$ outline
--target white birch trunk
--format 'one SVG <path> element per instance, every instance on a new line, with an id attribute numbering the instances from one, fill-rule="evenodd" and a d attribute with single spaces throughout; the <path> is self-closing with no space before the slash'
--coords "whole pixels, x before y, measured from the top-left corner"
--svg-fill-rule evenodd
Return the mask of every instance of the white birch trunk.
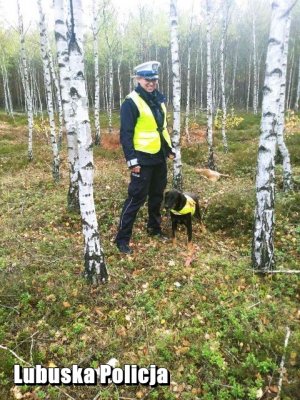
<path id="1" fill-rule="evenodd" d="M 108 96 L 108 123 L 109 133 L 112 133 L 112 118 L 113 98 L 113 63 L 112 56 L 110 53 L 109 58 L 109 66 L 108 64 L 109 72 L 109 80 L 108 91 L 109 89 Z"/>
<path id="2" fill-rule="evenodd" d="M 299 107 L 300 91 L 300 58 L 299 56 L 298 69 L 298 77 L 297 88 L 296 99 L 294 107 L 295 111 L 298 111 Z"/>
<path id="3" fill-rule="evenodd" d="M 50 129 L 50 137 L 52 148 L 53 157 L 52 170 L 52 174 L 55 182 L 58 182 L 60 178 L 59 172 L 60 162 L 58 147 L 57 143 L 55 122 L 53 104 L 53 97 L 51 79 L 50 69 L 49 64 L 49 55 L 47 52 L 47 41 L 46 32 L 45 15 L 43 12 L 42 7 L 41 0 L 37 0 L 38 7 L 40 20 L 39 19 L 40 37 L 41 51 L 43 64 L 44 78 L 46 89 L 48 110 Z"/>
<path id="4" fill-rule="evenodd" d="M 38 116 L 38 111 L 36 95 L 35 96 L 36 92 L 35 88 L 36 86 L 35 81 L 35 77 L 36 75 L 34 70 L 28 66 L 29 85 L 30 92 L 30 96 L 32 100 L 32 106 L 33 116 Z"/>
<path id="5" fill-rule="evenodd" d="M 109 88 L 108 87 L 108 71 L 106 66 L 105 66 L 104 83 L 104 101 L 105 109 L 108 115 L 109 104 L 108 95 Z"/>
<path id="6" fill-rule="evenodd" d="M 118 84 L 119 88 L 119 107 L 120 109 L 123 101 L 123 97 L 122 84 L 120 71 L 121 67 L 121 61 L 119 61 L 117 69 Z"/>
<path id="7" fill-rule="evenodd" d="M 6 90 L 7 85 L 7 81 L 6 76 L 5 74 L 3 65 L 1 65 L 2 74 L 3 84 L 4 97 L 5 105 L 5 111 L 9 116 L 9 107 L 8 103 L 7 88 Z"/>
<path id="8" fill-rule="evenodd" d="M 227 111 L 226 107 L 225 86 L 225 77 L 224 54 L 225 42 L 225 38 L 227 27 L 227 22 L 225 6 L 224 5 L 223 14 L 223 20 L 222 33 L 220 49 L 220 73 L 221 85 L 222 107 L 222 135 L 224 150 L 227 154 L 228 150 L 228 147 L 226 133 L 226 129 Z"/>
<path id="9" fill-rule="evenodd" d="M 292 171 L 289 152 L 284 140 L 285 122 L 285 107 L 286 85 L 287 66 L 288 52 L 288 47 L 291 17 L 289 16 L 286 22 L 286 28 L 284 46 L 283 52 L 282 69 L 282 81 L 281 83 L 280 94 L 279 111 L 277 129 L 277 136 L 278 146 L 283 162 L 283 187 L 284 191 L 289 191 L 293 189 Z"/>
<path id="10" fill-rule="evenodd" d="M 68 210 L 78 212 L 80 211 L 79 202 L 78 175 L 78 156 L 76 134 L 73 118 L 73 112 L 71 107 L 70 86 L 70 72 L 68 46 L 68 34 L 66 22 L 66 17 L 64 11 L 64 0 L 54 0 L 55 20 L 55 35 L 57 51 L 57 57 L 59 69 L 60 80 L 60 85 L 65 123 L 66 124 L 68 153 L 69 173 L 69 187 L 67 200 Z"/>
<path id="11" fill-rule="evenodd" d="M 291 109 L 292 88 L 293 75 L 294 69 L 294 57 L 295 51 L 294 53 L 295 47 L 294 49 L 295 45 L 294 45 L 292 50 L 290 66 L 290 73 L 289 80 L 288 93 L 286 97 L 287 104 L 287 108 L 290 109 Z"/>
<path id="12" fill-rule="evenodd" d="M 20 5 L 19 0 L 17 0 L 18 18 L 19 32 L 20 36 L 21 54 L 21 58 L 23 70 L 22 69 L 23 75 L 24 91 L 26 100 L 26 104 L 28 121 L 28 157 L 29 161 L 33 161 L 33 139 L 32 141 L 33 133 L 33 110 L 32 99 L 30 91 L 29 78 L 27 63 L 25 47 L 25 35 L 23 25 L 23 20 L 20 9 Z"/>
<path id="13" fill-rule="evenodd" d="M 256 116 L 257 112 L 257 91 L 258 93 L 257 86 L 257 65 L 256 44 L 256 27 L 255 14 L 254 9 L 253 0 L 252 1 L 252 29 L 253 49 L 253 112 Z"/>
<path id="14" fill-rule="evenodd" d="M 200 109 L 202 112 L 203 108 L 203 80 L 204 74 L 203 57 L 203 41 L 201 36 L 200 47 L 200 63 L 201 67 L 200 78 Z"/>
<path id="15" fill-rule="evenodd" d="M 85 275 L 88 281 L 95 284 L 106 281 L 108 277 L 104 257 L 103 249 L 101 245 L 96 214 L 95 209 L 93 193 L 93 173 L 94 169 L 92 145 L 92 140 L 87 103 L 87 96 L 85 78 L 83 44 L 82 5 L 81 0 L 70 0 L 70 28 L 69 57 L 71 76 L 70 89 L 71 99 L 71 103 L 74 114 L 74 121 L 76 126 L 79 166 L 78 175 L 80 208 L 83 228 L 84 242 Z"/>
<path id="16" fill-rule="evenodd" d="M 34 79 L 35 91 L 36 89 L 38 103 L 39 105 L 39 112 L 42 120 L 43 122 L 43 106 L 40 93 L 39 86 L 36 79 Z"/>
<path id="17" fill-rule="evenodd" d="M 188 142 L 190 142 L 189 129 L 190 106 L 190 94 L 191 88 L 190 90 L 191 84 L 191 52 L 192 36 L 191 38 L 192 32 L 192 16 L 191 18 L 189 32 L 188 42 L 188 46 L 187 67 L 187 85 L 186 102 L 185 123 L 185 132 L 187 139 Z"/>
<path id="18" fill-rule="evenodd" d="M 177 34 L 178 27 L 177 4 L 177 0 L 170 0 L 170 21 L 171 49 L 172 69 L 173 79 L 173 120 L 172 141 L 174 148 L 175 154 L 175 158 L 173 162 L 173 187 L 181 191 L 183 186 L 182 171 L 181 151 L 180 144 L 180 112 L 181 90 L 180 69 L 179 56 L 178 33 Z"/>
<path id="19" fill-rule="evenodd" d="M 108 123 L 108 127 L 109 133 L 112 133 L 112 119 L 113 97 L 113 61 L 112 48 L 108 29 L 108 25 L 110 22 L 108 18 L 107 17 L 106 8 L 107 4 L 105 4 L 103 8 L 104 26 L 105 35 L 108 53 L 108 80 L 106 77 L 107 86 L 108 90 L 107 95 L 107 105 Z"/>
<path id="20" fill-rule="evenodd" d="M 95 130 L 95 145 L 100 145 L 101 141 L 100 120 L 100 90 L 99 67 L 99 62 L 98 39 L 98 18 L 95 7 L 95 1 L 93 1 L 93 23 L 92 27 L 93 37 L 94 64 L 94 73 L 95 85 L 94 108 Z"/>
<path id="21" fill-rule="evenodd" d="M 199 49 L 197 48 L 195 64 L 195 68 L 194 85 L 194 117 L 198 116 L 197 115 L 198 109 L 198 93 L 197 89 L 198 83 L 198 69 L 199 53 Z"/>
<path id="22" fill-rule="evenodd" d="M 265 78 L 263 91 L 262 114 L 257 165 L 255 222 L 253 238 L 252 257 L 253 267 L 263 272 L 273 269 L 275 263 L 274 254 L 274 240 L 275 218 L 274 212 L 275 194 L 275 155 L 277 138 L 276 133 L 279 108 L 280 90 L 282 82 L 282 68 L 283 50 L 285 35 L 286 19 L 289 14 L 289 8 L 287 0 L 272 0 L 272 15 L 267 54 Z"/>
<path id="23" fill-rule="evenodd" d="M 133 90 L 132 75 L 131 77 L 132 72 L 130 72 L 134 69 L 132 69 L 130 63 L 129 65 L 129 93 Z"/>
<path id="24" fill-rule="evenodd" d="M 207 23 L 207 31 L 206 29 L 207 37 L 207 135 L 208 149 L 209 147 L 208 154 L 208 168 L 215 170 L 214 154 L 213 149 L 213 119 L 212 106 L 213 108 L 212 101 L 212 84 L 211 61 L 211 0 L 206 0 L 207 12 L 207 17 L 206 15 Z"/>
<path id="25" fill-rule="evenodd" d="M 60 151 L 62 145 L 63 131 L 64 122 L 63 113 L 63 109 L 62 100 L 59 81 L 55 70 L 53 58 L 52 53 L 47 36 L 46 37 L 47 52 L 49 56 L 49 65 L 52 78 L 55 87 L 56 97 L 58 109 L 59 124 L 58 133 L 58 150 Z"/>
<path id="26" fill-rule="evenodd" d="M 169 51 L 167 51 L 167 105 L 169 105 L 170 101 L 170 73 L 169 56 Z"/>
<path id="27" fill-rule="evenodd" d="M 5 105 L 5 109 L 6 113 L 12 117 L 14 120 L 13 108 L 11 96 L 10 92 L 9 85 L 7 70 L 5 65 L 5 61 L 3 59 L 3 63 L 1 65 L 2 74 L 3 82 L 3 86 Z"/>
<path id="28" fill-rule="evenodd" d="M 235 92 L 236 74 L 238 62 L 238 44 L 237 42 L 236 49 L 236 54 L 234 68 L 233 74 L 232 89 L 232 105 L 234 108 L 235 102 Z"/>
<path id="29" fill-rule="evenodd" d="M 250 94 L 251 84 L 251 61 L 252 63 L 251 54 L 250 52 L 249 61 L 248 78 L 248 86 L 247 93 L 246 108 L 247 114 L 249 111 Z"/>
<path id="30" fill-rule="evenodd" d="M 262 59 L 263 53 L 262 53 L 258 61 L 257 68 L 257 84 L 256 97 L 257 95 L 256 99 L 256 103 L 258 109 L 259 107 L 259 99 L 260 83 L 260 67 Z"/>
<path id="31" fill-rule="evenodd" d="M 18 107 L 26 112 L 25 100 L 24 98 L 23 87 L 24 89 L 23 80 L 23 76 L 21 71 L 21 67 L 19 66 L 18 69 L 18 77 L 17 82 L 18 82 L 17 86 L 18 96 Z M 20 65 L 21 64 L 21 60 L 20 59 L 19 64 Z"/>
<path id="32" fill-rule="evenodd" d="M 24 112 L 27 112 L 27 104 L 26 100 L 27 100 L 25 92 L 25 86 L 24 75 L 22 67 L 21 68 L 22 63 L 22 59 L 21 57 L 20 64 L 20 65 L 18 69 L 20 77 L 21 77 L 21 81 L 23 90 L 22 95 L 24 91 Z"/>

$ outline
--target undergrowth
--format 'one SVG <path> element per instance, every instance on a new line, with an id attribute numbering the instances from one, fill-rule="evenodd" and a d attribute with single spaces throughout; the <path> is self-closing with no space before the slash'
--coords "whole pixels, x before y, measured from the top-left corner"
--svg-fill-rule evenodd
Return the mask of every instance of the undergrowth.
<path id="1" fill-rule="evenodd" d="M 0 349 L 0 399 L 11 399 L 67 399 L 66 393 L 74 399 L 92 399 L 99 393 L 99 399 L 158 399 L 249 400 L 274 398 L 278 390 L 279 368 L 287 325 L 292 331 L 286 354 L 284 379 L 281 400 L 299 399 L 300 330 L 299 281 L 296 274 L 256 275 L 251 269 L 250 250 L 255 193 L 254 184 L 259 118 L 245 116 L 242 128 L 228 133 L 229 153 L 223 154 L 221 138 L 216 134 L 217 169 L 231 176 L 212 183 L 199 176 L 193 167 L 204 165 L 207 154 L 206 143 L 183 149 L 184 189 L 199 193 L 206 231 L 194 223 L 194 240 L 196 251 L 193 260 L 188 260 L 185 244 L 185 232 L 181 229 L 177 247 L 146 237 L 147 206 L 142 208 L 134 228 L 132 256 L 120 256 L 113 242 L 121 208 L 127 192 L 128 174 L 120 149 L 95 148 L 95 199 L 100 231 L 110 276 L 109 284 L 97 287 L 88 286 L 82 277 L 83 263 L 82 257 L 83 243 L 80 216 L 67 213 L 66 202 L 68 183 L 65 144 L 63 150 L 62 180 L 57 186 L 52 182 L 50 149 L 43 134 L 35 138 L 33 163 L 26 161 L 26 127 L 2 124 L 0 135 L 1 188 L 0 289 L 0 344 L 12 350 L 27 363 L 66 367 L 77 364 L 83 367 L 97 367 L 115 356 L 121 364 L 157 365 L 167 367 L 171 374 L 171 385 L 167 387 L 120 386 L 96 387 L 15 387 L 13 383 L 13 365 L 19 361 L 8 351 Z M 300 256 L 299 231 L 299 193 L 283 194 L 278 183 L 276 201 L 276 257 L 278 269 L 298 269 Z M 291 148 L 295 177 L 299 176 L 298 148 L 299 133 L 288 138 Z M 163 212 L 163 228 L 170 233 L 170 220 Z M 280 182 L 280 165 L 276 173 Z"/>

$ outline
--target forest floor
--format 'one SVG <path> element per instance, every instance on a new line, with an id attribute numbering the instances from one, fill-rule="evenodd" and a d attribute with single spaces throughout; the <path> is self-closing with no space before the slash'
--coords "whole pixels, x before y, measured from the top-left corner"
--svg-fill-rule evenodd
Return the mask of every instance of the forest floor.
<path id="1" fill-rule="evenodd" d="M 255 274 L 251 268 L 251 243 L 255 194 L 255 170 L 259 131 L 259 116 L 243 115 L 244 120 L 238 128 L 228 132 L 229 154 L 223 154 L 220 133 L 216 133 L 216 155 L 218 170 L 231 176 L 215 182 L 208 181 L 195 172 L 195 167 L 204 167 L 208 149 L 204 140 L 204 120 L 200 118 L 194 126 L 193 144 L 182 148 L 184 189 L 199 193 L 205 214 L 205 233 L 196 222 L 194 228 L 195 250 L 192 257 L 187 254 L 184 230 L 179 231 L 178 247 L 149 238 L 144 230 L 148 210 L 143 206 L 136 222 L 132 240 L 133 256 L 120 255 L 113 242 L 122 205 L 126 195 L 129 176 L 118 142 L 117 122 L 113 136 L 103 135 L 103 147 L 94 148 L 95 174 L 94 189 L 96 208 L 110 279 L 107 284 L 95 288 L 87 285 L 81 274 L 83 270 L 83 240 L 80 217 L 67 211 L 66 204 L 68 181 L 66 142 L 61 154 L 62 179 L 58 185 L 51 178 L 51 151 L 47 136 L 41 131 L 34 136 L 34 159 L 30 164 L 26 157 L 27 138 L 25 119 L 13 123 L 7 119 L 0 125 L 0 192 L 1 226 L 0 249 L 0 344 L 7 349 L 0 348 L 0 399 L 87 399 L 167 399 L 240 400 L 273 399 L 277 396 L 280 367 L 287 327 L 292 331 L 286 352 L 281 400 L 300 400 L 300 298 L 299 274 Z M 19 362 L 9 350 L 31 365 L 69 367 L 74 364 L 95 368 L 113 358 L 117 358 L 121 366 L 131 364 L 147 367 L 152 364 L 170 369 L 171 386 L 142 386 L 15 386 L 13 382 L 13 365 Z M 277 270 L 300 270 L 300 128 L 287 136 L 287 144 L 290 150 L 296 185 L 294 193 L 283 193 L 280 161 L 276 168 L 276 228 L 275 241 Z M 164 212 L 163 227 L 170 235 L 170 220 Z M 171 184 L 172 166 L 169 162 L 169 188 Z"/>

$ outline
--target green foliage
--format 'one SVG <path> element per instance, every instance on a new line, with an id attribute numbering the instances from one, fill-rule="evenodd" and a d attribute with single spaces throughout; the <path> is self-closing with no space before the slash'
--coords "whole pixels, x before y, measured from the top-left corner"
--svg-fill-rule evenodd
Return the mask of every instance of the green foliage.
<path id="1" fill-rule="evenodd" d="M 241 190 L 237 187 L 235 190 L 219 193 L 217 198 L 212 199 L 207 211 L 205 218 L 205 222 L 208 228 L 213 231 L 221 230 L 232 236 L 240 236 L 241 233 L 249 235 L 251 232 L 253 222 L 254 198 L 254 190 Z"/>
<path id="2" fill-rule="evenodd" d="M 234 108 L 231 108 L 230 114 L 227 115 L 226 120 L 226 126 L 225 124 L 226 129 L 231 129 L 236 128 L 241 124 L 244 119 L 243 117 L 239 117 L 235 115 L 234 110 Z M 217 109 L 216 115 L 214 121 L 214 125 L 216 129 L 221 129 L 222 127 L 222 117 L 223 119 L 222 111 L 219 109 Z"/>
<path id="3" fill-rule="evenodd" d="M 205 220 L 206 232 L 201 231 L 198 224 L 194 224 L 193 236 L 196 247 L 192 261 L 187 254 L 185 244 L 186 234 L 184 229 L 179 230 L 177 247 L 148 238 L 145 231 L 146 207 L 142 209 L 136 223 L 133 237 L 134 255 L 122 258 L 112 242 L 127 188 L 128 172 L 121 151 L 95 147 L 94 157 L 96 165 L 94 188 L 97 212 L 110 278 L 108 285 L 97 287 L 87 286 L 81 275 L 83 269 L 82 252 L 82 230 L 80 216 L 66 212 L 66 196 L 68 185 L 66 165 L 62 162 L 63 179 L 60 186 L 53 184 L 49 168 L 51 157 L 45 145 L 44 135 L 39 135 L 35 145 L 35 161 L 18 169 L 18 160 L 22 160 L 21 148 L 26 149 L 26 127 L 6 124 L 0 139 L 1 163 L 5 159 L 10 168 L 2 170 L 1 201 L 2 205 L 0 247 L 0 343 L 13 350 L 26 361 L 45 365 L 67 366 L 78 363 L 95 368 L 113 357 L 119 358 L 120 364 L 158 365 L 167 367 L 171 374 L 172 386 L 154 388 L 129 386 L 87 387 L 62 388 L 75 398 L 94 398 L 101 391 L 101 399 L 134 398 L 200 400 L 255 400 L 259 390 L 268 387 L 270 376 L 277 382 L 279 361 L 283 352 L 285 326 L 290 326 L 292 332 L 286 358 L 288 381 L 284 381 L 282 395 L 287 399 L 297 399 L 299 375 L 297 362 L 300 346 L 298 303 L 299 282 L 297 276 L 284 274 L 260 277 L 250 270 L 250 243 L 254 203 L 254 174 L 260 118 L 244 114 L 242 124 L 228 132 L 230 154 L 219 153 L 220 139 L 216 134 L 216 151 L 221 172 L 231 175 L 216 182 L 204 181 L 193 168 L 205 162 L 207 151 L 206 143 L 183 148 L 183 168 L 185 176 L 185 189 L 199 193 L 202 207 L 206 207 Z M 300 254 L 299 243 L 299 192 L 283 194 L 277 184 L 276 205 L 276 260 L 280 268 L 298 268 Z M 0 348 L 0 398 L 9 399 L 11 395 L 13 365 L 16 361 L 12 354 Z M 24 388 L 20 392 L 32 392 L 35 398 L 57 400 L 63 396 L 55 387 Z M 288 137 L 288 145 L 294 142 L 293 157 L 297 157 L 299 134 Z M 163 228 L 170 234 L 169 220 L 163 212 Z M 62 148 L 62 159 L 67 160 L 66 148 Z M 296 164 L 295 177 L 299 176 L 299 168 Z M 117 130 L 118 118 L 116 114 L 114 123 Z M 248 129 L 239 129 L 244 124 Z"/>
<path id="4" fill-rule="evenodd" d="M 298 131 L 299 133 L 300 127 L 300 116 L 296 114 L 293 110 L 288 110 L 285 119 L 286 136 L 287 135 L 291 135 L 295 134 L 295 130 L 296 132 Z"/>

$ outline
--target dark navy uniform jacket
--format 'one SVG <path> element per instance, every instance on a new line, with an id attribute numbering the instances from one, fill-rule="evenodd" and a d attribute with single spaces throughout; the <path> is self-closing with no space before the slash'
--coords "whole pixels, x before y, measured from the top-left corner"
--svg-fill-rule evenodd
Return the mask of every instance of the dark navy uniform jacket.
<path id="1" fill-rule="evenodd" d="M 133 138 L 135 126 L 139 115 L 139 111 L 136 105 L 132 99 L 126 98 L 121 107 L 120 115 L 121 119 L 120 136 L 120 140 L 127 163 L 129 167 L 133 167 L 137 165 L 155 165 L 164 162 L 168 155 L 173 153 L 172 150 L 161 134 L 161 148 L 159 152 L 155 154 L 151 154 L 135 150 L 133 144 Z M 158 126 L 158 129 L 163 129 L 164 113 L 161 106 L 161 103 L 165 102 L 165 98 L 159 91 L 155 90 L 150 93 L 147 92 L 139 85 L 134 89 L 146 102 L 149 106 L 153 114 Z"/>

